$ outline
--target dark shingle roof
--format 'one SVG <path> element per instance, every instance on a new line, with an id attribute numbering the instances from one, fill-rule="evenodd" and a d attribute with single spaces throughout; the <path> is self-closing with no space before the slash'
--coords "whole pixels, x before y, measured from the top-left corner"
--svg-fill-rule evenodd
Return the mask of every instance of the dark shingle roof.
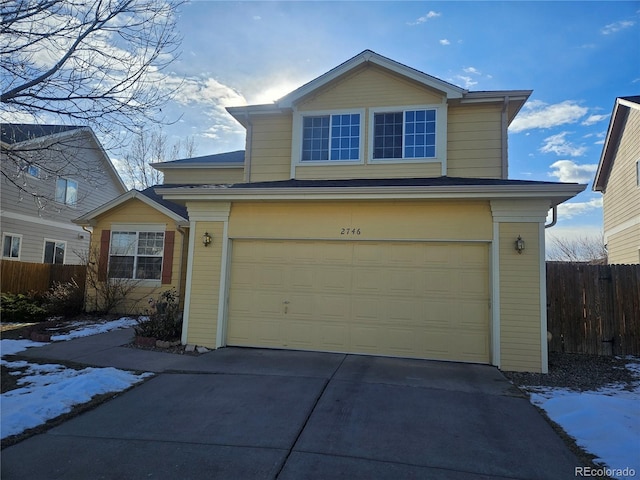
<path id="1" fill-rule="evenodd" d="M 149 187 L 139 192 L 155 202 L 161 205 L 185 219 L 188 219 L 188 213 L 186 207 L 164 199 L 162 197 L 155 193 L 154 189 L 162 185 L 158 185 Z"/>
<path id="2" fill-rule="evenodd" d="M 0 138 L 3 143 L 8 144 L 12 144 L 19 143 L 24 141 L 78 129 L 85 127 L 75 126 L 56 125 L 48 124 L 43 125 L 29 124 L 2 124 L 0 127 Z"/>
<path id="3" fill-rule="evenodd" d="M 245 152 L 243 149 L 238 151 L 228 152 L 203 156 L 175 160 L 173 161 L 158 163 L 157 166 L 168 166 L 190 164 L 214 165 L 217 164 L 238 164 L 239 167 L 244 163 L 245 157 Z"/>

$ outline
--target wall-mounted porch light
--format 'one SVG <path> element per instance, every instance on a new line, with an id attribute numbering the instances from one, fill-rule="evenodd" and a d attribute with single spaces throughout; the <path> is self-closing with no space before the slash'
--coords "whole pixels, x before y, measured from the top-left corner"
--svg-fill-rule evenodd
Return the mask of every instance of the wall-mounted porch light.
<path id="1" fill-rule="evenodd" d="M 517 254 L 522 254 L 525 248 L 525 242 L 521 237 L 520 235 L 519 235 L 515 242 L 515 250 L 519 253 Z"/>
<path id="2" fill-rule="evenodd" d="M 212 236 L 207 232 L 205 232 L 202 237 L 202 242 L 205 247 L 208 247 L 212 242 Z"/>

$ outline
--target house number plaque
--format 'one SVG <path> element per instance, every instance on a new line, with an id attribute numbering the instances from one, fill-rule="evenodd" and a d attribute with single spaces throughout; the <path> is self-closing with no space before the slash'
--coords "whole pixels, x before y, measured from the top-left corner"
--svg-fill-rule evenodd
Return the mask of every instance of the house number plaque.
<path id="1" fill-rule="evenodd" d="M 361 234 L 361 229 L 357 227 L 345 227 L 340 229 L 340 235 L 347 236 L 357 236 Z"/>

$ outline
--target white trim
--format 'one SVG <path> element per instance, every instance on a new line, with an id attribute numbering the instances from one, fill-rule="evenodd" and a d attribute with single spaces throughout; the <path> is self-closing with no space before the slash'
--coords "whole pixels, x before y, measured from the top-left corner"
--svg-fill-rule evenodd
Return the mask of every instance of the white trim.
<path id="1" fill-rule="evenodd" d="M 317 110 L 307 111 L 301 111 L 296 109 L 293 111 L 292 130 L 291 171 L 291 178 L 295 178 L 295 168 L 301 166 L 323 166 L 356 165 L 365 163 L 364 150 L 364 138 L 366 134 L 365 127 L 366 111 L 362 108 L 355 108 L 353 109 Z M 303 117 L 342 115 L 344 114 L 360 114 L 359 139 L 359 158 L 356 160 L 336 160 L 302 161 Z M 329 158 L 331 154 L 331 124 L 330 122 L 329 141 Z"/>
<path id="2" fill-rule="evenodd" d="M 368 118 L 368 149 L 367 162 L 371 164 L 389 164 L 412 163 L 441 163 L 441 172 L 444 177 L 447 171 L 447 119 L 448 107 L 445 100 L 445 103 L 435 104 L 408 105 L 385 107 L 370 107 Z M 416 110 L 435 110 L 436 114 L 436 132 L 435 157 L 409 158 L 404 158 L 404 134 L 405 124 L 404 115 L 406 111 L 414 111 Z M 390 113 L 392 112 L 401 112 L 403 115 L 403 144 L 402 148 L 403 158 L 378 159 L 374 159 L 375 122 L 374 124 L 375 113 Z"/>
<path id="3" fill-rule="evenodd" d="M 348 242 L 400 242 L 413 243 L 417 242 L 424 243 L 482 243 L 489 244 L 493 241 L 490 239 L 458 239 L 445 238 L 441 239 L 437 238 L 394 238 L 390 237 L 370 238 L 350 237 L 352 238 L 324 237 L 294 237 L 296 236 L 280 237 L 250 236 L 242 235 L 244 236 L 236 236 L 228 237 L 232 240 L 258 240 L 281 241 L 315 241 Z"/>
<path id="4" fill-rule="evenodd" d="M 218 304 L 216 342 L 216 348 L 220 348 L 226 346 L 227 314 L 227 300 L 229 273 L 228 267 L 230 263 L 230 242 L 228 234 L 228 219 L 223 222 L 223 233 L 221 259 L 220 280 Z"/>
<path id="5" fill-rule="evenodd" d="M 139 232 L 165 232 L 167 225 L 155 223 L 151 224 L 137 223 L 115 223 L 110 225 L 110 231 Z"/>
<path id="6" fill-rule="evenodd" d="M 500 319 L 501 311 L 500 304 L 501 300 L 500 295 L 500 223 L 494 220 L 493 223 L 493 240 L 491 246 L 491 266 L 490 280 L 491 288 L 491 330 L 490 334 L 491 342 L 491 363 L 495 366 L 501 368 L 501 330 Z"/>
<path id="7" fill-rule="evenodd" d="M 23 234 L 19 234 L 8 232 L 2 232 L 2 253 L 3 253 L 1 258 L 4 260 L 15 261 L 20 261 L 23 242 Z M 4 240 L 7 236 L 19 238 L 19 242 L 18 255 L 17 257 L 10 257 L 12 256 L 4 257 Z"/>
<path id="8" fill-rule="evenodd" d="M 51 238 L 45 237 L 44 236 L 43 243 L 42 263 L 49 263 L 45 262 L 46 248 L 46 242 L 54 243 L 54 260 L 55 258 L 55 250 L 56 244 L 62 243 L 64 246 L 63 260 L 62 265 L 66 264 L 67 252 L 67 240 L 59 240 Z M 55 262 L 51 262 L 51 264 L 56 264 Z"/>
<path id="9" fill-rule="evenodd" d="M 36 223 L 40 225 L 44 225 L 61 229 L 68 230 L 79 233 L 85 231 L 79 226 L 75 225 L 70 222 L 60 222 L 37 217 L 34 217 L 14 212 L 2 210 L 0 213 L 1 218 L 9 218 L 15 220 L 23 221 L 31 223 Z"/>
<path id="10" fill-rule="evenodd" d="M 185 288 L 185 295 L 183 313 L 183 322 L 181 338 L 181 342 L 184 346 L 187 344 L 189 323 L 190 306 L 192 283 L 192 277 L 195 246 L 195 234 L 196 222 L 191 220 L 189 227 L 189 240 L 187 266 Z"/>
<path id="11" fill-rule="evenodd" d="M 548 373 L 548 345 L 547 332 L 548 328 L 546 286 L 546 264 L 545 241 L 545 233 L 544 222 L 539 224 L 539 240 L 540 250 L 539 248 L 540 258 L 539 264 L 540 272 L 540 295 L 541 333 L 541 373 L 545 374 Z"/>

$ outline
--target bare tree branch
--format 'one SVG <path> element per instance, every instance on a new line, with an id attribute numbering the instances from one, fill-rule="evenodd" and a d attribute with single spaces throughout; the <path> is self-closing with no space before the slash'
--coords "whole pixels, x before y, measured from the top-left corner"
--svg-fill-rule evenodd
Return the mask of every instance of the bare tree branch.
<path id="1" fill-rule="evenodd" d="M 547 249 L 547 260 L 578 263 L 607 264 L 607 252 L 603 234 L 591 236 L 582 236 L 574 238 L 565 238 L 550 236 L 550 243 Z"/>

